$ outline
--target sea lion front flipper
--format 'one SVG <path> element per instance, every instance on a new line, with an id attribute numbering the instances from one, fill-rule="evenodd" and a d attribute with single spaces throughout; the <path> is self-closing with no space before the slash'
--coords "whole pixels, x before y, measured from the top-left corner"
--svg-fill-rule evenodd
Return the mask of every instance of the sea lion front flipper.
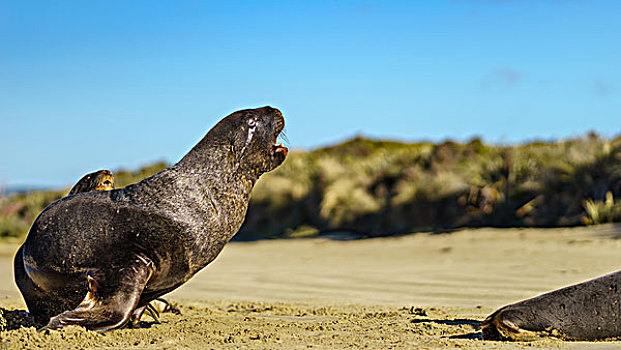
<path id="1" fill-rule="evenodd" d="M 130 317 L 129 321 L 126 325 L 127 328 L 141 328 L 140 321 L 140 320 L 142 316 L 147 310 L 150 304 L 140 306 L 136 308 Z M 159 319 L 158 318 L 155 322 L 155 323 L 159 323 Z"/>
<path id="2" fill-rule="evenodd" d="M 137 306 L 142 292 L 152 272 L 150 260 L 140 256 L 133 265 L 119 270 L 116 275 L 98 280 L 98 277 L 87 276 L 89 285 L 87 294 L 83 301 L 73 310 L 66 311 L 50 319 L 49 323 L 40 330 L 63 328 L 70 325 L 81 326 L 93 331 L 104 331 L 121 327 L 129 321 Z"/>
<path id="3" fill-rule="evenodd" d="M 479 326 L 479 328 L 482 332 L 484 340 L 501 340 L 524 341 L 531 341 L 540 337 L 548 334 L 541 332 L 532 331 L 521 328 L 520 315 L 519 311 L 511 310 L 512 304 L 496 311 L 485 319 Z"/>

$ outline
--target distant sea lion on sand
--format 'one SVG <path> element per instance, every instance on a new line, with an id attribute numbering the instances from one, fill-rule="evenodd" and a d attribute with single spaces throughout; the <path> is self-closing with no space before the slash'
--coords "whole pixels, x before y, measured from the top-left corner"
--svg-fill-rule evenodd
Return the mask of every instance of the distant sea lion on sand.
<path id="1" fill-rule="evenodd" d="M 621 271 L 557 290 L 503 307 L 486 318 L 480 326 L 484 339 L 497 340 L 529 340 L 543 336 L 554 336 L 569 340 L 593 340 L 617 337 L 621 337 Z"/>
<path id="2" fill-rule="evenodd" d="M 95 172 L 87 174 L 78 181 L 72 188 L 67 195 L 71 195 L 79 193 L 94 191 L 108 191 L 114 189 L 114 177 L 112 173 L 108 170 L 100 170 Z"/>
<path id="3" fill-rule="evenodd" d="M 176 164 L 136 184 L 110 191 L 96 191 L 62 198 L 48 206 L 34 222 L 24 244 L 19 248 L 14 261 L 15 279 L 31 314 L 47 329 L 56 329 L 71 325 L 83 326 L 91 330 L 103 331 L 120 327 L 133 320 L 139 319 L 149 302 L 177 288 L 215 259 L 224 246 L 240 228 L 247 210 L 250 193 L 260 175 L 276 168 L 285 160 L 288 149 L 275 143 L 284 126 L 284 119 L 279 110 L 269 107 L 235 112 L 223 119 L 187 154 Z"/>

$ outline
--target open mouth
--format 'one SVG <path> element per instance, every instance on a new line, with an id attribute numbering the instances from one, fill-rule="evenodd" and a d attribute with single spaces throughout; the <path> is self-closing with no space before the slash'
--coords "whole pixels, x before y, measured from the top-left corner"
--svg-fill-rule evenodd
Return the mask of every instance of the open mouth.
<path id="1" fill-rule="evenodd" d="M 288 148 L 283 146 L 282 143 L 278 143 L 278 144 L 273 146 L 272 151 L 274 155 L 278 154 L 282 154 L 285 158 L 287 156 L 288 152 Z"/>
<path id="2" fill-rule="evenodd" d="M 283 156 L 283 159 L 287 156 L 288 152 L 288 148 L 284 146 L 283 145 L 283 144 L 278 142 L 278 137 L 282 131 L 283 131 L 285 122 L 284 123 L 284 118 L 280 112 L 277 116 L 277 122 L 276 120 L 277 125 L 276 136 L 274 140 L 274 144 L 272 147 L 272 154 L 275 155 L 279 155 L 279 154 Z"/>

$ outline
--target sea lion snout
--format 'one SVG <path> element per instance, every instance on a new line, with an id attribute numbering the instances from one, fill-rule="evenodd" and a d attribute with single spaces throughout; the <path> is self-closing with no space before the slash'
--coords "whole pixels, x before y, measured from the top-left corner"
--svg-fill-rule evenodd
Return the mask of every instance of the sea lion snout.
<path id="1" fill-rule="evenodd" d="M 281 111 L 275 108 L 269 106 L 265 106 L 267 107 L 263 107 L 268 111 L 268 113 L 274 116 L 276 120 L 276 121 L 277 128 L 275 133 L 280 134 L 284 128 L 285 122 L 284 117 Z"/>
<path id="2" fill-rule="evenodd" d="M 277 133 L 279 133 L 283 130 L 284 126 L 284 116 L 280 110 L 276 108 L 270 106 L 267 106 L 256 109 L 256 110 L 261 112 L 261 114 L 272 117 L 272 118 L 276 119 L 277 130 Z"/>
<path id="3" fill-rule="evenodd" d="M 275 114 L 280 116 L 281 117 L 282 117 L 282 113 L 279 109 L 269 106 L 265 106 L 257 109 L 263 111 L 267 114 Z"/>

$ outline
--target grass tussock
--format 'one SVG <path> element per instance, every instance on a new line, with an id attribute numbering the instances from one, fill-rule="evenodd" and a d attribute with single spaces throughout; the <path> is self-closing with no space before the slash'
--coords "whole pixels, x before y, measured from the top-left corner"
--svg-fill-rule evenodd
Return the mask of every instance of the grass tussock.
<path id="1" fill-rule="evenodd" d="M 613 194 L 610 191 L 606 193 L 606 199 L 603 201 L 599 201 L 588 199 L 584 202 L 584 206 L 586 214 L 584 218 L 584 223 L 588 225 L 591 224 L 600 224 L 621 221 L 621 201 L 615 201 Z"/>

